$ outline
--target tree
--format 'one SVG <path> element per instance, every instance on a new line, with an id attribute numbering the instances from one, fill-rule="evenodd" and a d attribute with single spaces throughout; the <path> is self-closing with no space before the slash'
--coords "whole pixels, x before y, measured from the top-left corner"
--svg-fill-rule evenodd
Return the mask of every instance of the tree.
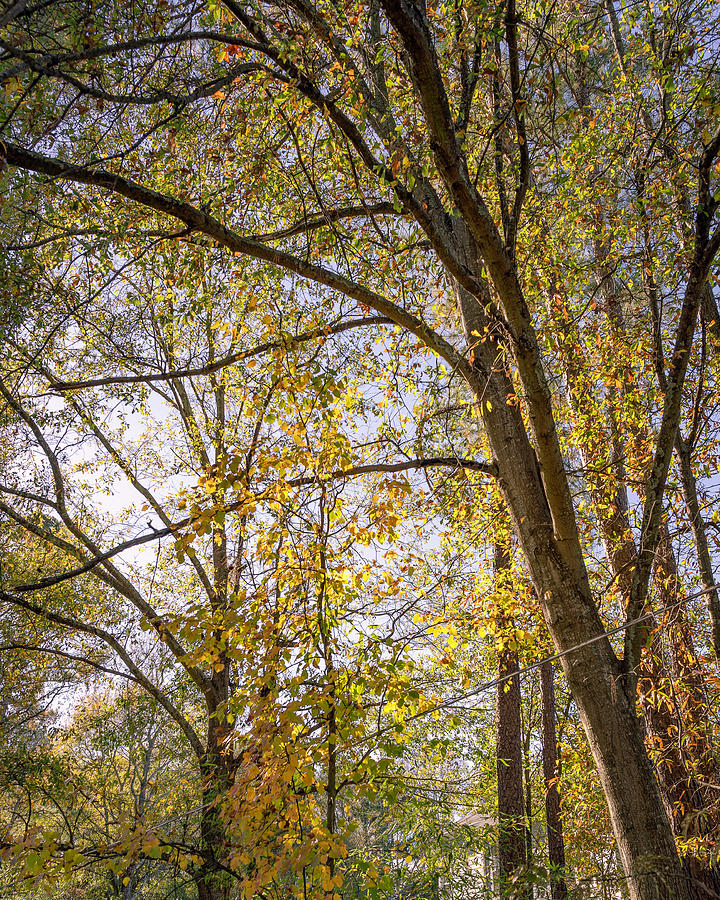
<path id="1" fill-rule="evenodd" d="M 23 859 L 27 878 L 103 860 L 128 888 L 155 860 L 197 886 L 199 897 L 224 897 L 232 890 L 292 889 L 303 896 L 334 894 L 348 870 L 343 797 L 381 794 L 404 743 L 404 720 L 432 702 L 413 687 L 413 651 L 424 638 L 394 634 L 413 612 L 396 594 L 411 564 L 386 547 L 408 505 L 408 487 L 395 473 L 425 468 L 428 460 L 350 466 L 350 441 L 369 438 L 352 423 L 364 401 L 350 376 L 367 362 L 357 348 L 318 342 L 325 328 L 254 346 L 268 313 L 253 314 L 237 284 L 229 291 L 207 272 L 202 295 L 194 289 L 194 261 L 155 257 L 126 274 L 137 303 L 105 293 L 88 306 L 54 296 L 47 306 L 41 302 L 44 276 L 52 283 L 53 267 L 38 271 L 36 309 L 6 360 L 6 447 L 18 438 L 2 472 L 4 573 L 14 584 L 2 600 L 28 631 L 4 651 L 55 660 L 79 679 L 106 678 L 140 691 L 174 739 L 176 764 L 186 758 L 191 802 L 158 821 L 151 807 L 112 817 L 112 840 L 89 814 L 86 830 L 61 820 L 49 833 L 36 803 L 27 814 L 30 842 L 9 821 L 5 850 Z M 156 357 L 170 363 L 181 354 L 245 350 L 256 366 L 194 378 L 189 391 L 175 378 L 153 393 L 128 394 L 112 386 L 47 407 L 44 391 L 66 373 L 81 335 L 89 369 Z M 96 771 L 89 761 L 74 777 L 92 783 L 97 803 L 125 808 L 128 787 L 118 773 L 111 739 L 99 734 L 109 757 Z M 355 475 L 379 493 L 373 501 L 343 485 Z M 101 552 L 112 523 L 122 523 L 124 540 Z M 371 553 L 387 556 L 379 573 L 366 557 Z M 426 573 L 419 567 L 411 590 L 422 592 Z M 194 308 L 179 330 L 177 322 L 186 303 Z M 45 351 L 35 360 L 38 338 Z M 126 737 L 138 754 L 137 737 Z"/>
<path id="2" fill-rule="evenodd" d="M 497 632 L 499 637 L 497 703 L 497 751 L 498 813 L 499 829 L 498 852 L 501 886 L 506 892 L 516 877 L 522 877 L 522 871 L 529 862 L 526 851 L 526 824 L 523 784 L 523 756 L 521 714 L 521 690 L 518 672 L 518 651 L 511 620 L 500 612 Z M 497 539 L 494 563 L 498 594 L 507 591 L 511 558 L 506 537 L 501 534 Z"/>
<path id="3" fill-rule="evenodd" d="M 690 896 L 635 712 L 635 693 L 651 571 L 662 536 L 663 501 L 687 391 L 696 324 L 720 241 L 716 223 L 717 79 L 708 56 L 717 22 L 703 21 L 682 4 L 652 20 L 653 36 L 632 71 L 627 67 L 613 10 L 474 5 L 424 5 L 397 0 L 341 6 L 295 2 L 259 7 L 226 0 L 223 4 L 89 7 L 60 2 L 29 9 L 18 3 L 4 15 L 5 159 L 11 170 L 13 206 L 26 215 L 20 221 L 23 246 L 58 241 L 75 249 L 96 273 L 144 253 L 149 239 L 182 249 L 195 261 L 195 277 L 242 263 L 245 284 L 302 280 L 308 295 L 321 299 L 314 333 L 350 325 L 340 304 L 352 301 L 374 326 L 388 321 L 439 358 L 470 391 L 493 457 L 484 467 L 498 482 L 598 767 L 632 897 Z M 612 158 L 621 186 L 643 166 L 642 212 L 651 234 L 652 263 L 665 273 L 668 254 L 678 258 L 678 275 L 671 280 L 662 391 L 646 414 L 655 436 L 644 465 L 639 551 L 625 599 L 628 627 L 621 661 L 605 635 L 597 589 L 593 592 L 550 368 L 545 302 L 555 297 L 563 265 L 536 252 L 536 246 L 587 240 L 588 173 L 604 162 L 591 142 L 583 145 L 569 189 L 574 201 L 561 228 L 551 228 L 537 212 L 564 199 L 567 135 L 586 133 L 586 113 L 565 96 L 562 129 L 555 118 L 564 78 L 574 84 L 572 66 L 597 47 L 595 89 L 603 88 L 632 171 L 622 168 L 623 153 Z M 46 379 L 69 398 L 100 383 L 178 385 L 189 372 L 216 373 L 241 361 L 234 347 L 225 353 L 181 360 L 174 350 L 154 372 L 132 353 L 123 371 L 71 378 L 51 372 Z M 223 768 L 228 670 L 220 654 L 209 678 L 186 671 L 209 704 L 210 746 L 197 752 Z M 224 597 L 228 566 L 222 534 L 198 505 L 190 511 L 193 526 L 219 534 L 208 595 Z M 171 625 L 149 608 L 145 617 L 178 658 L 185 658 Z M 578 249 L 573 284 L 574 301 L 594 292 Z M 5 388 L 5 400 L 41 444 L 34 417 Z M 225 506 L 226 487 L 210 475 L 215 511 Z M 85 540 L 85 567 L 103 552 L 95 541 Z M 218 441 L 203 467 L 224 467 Z M 207 817 L 206 843 L 216 840 L 215 812 Z M 217 410 L 223 408 L 224 386 L 217 378 L 213 388 Z M 668 201 L 666 185 L 679 186 L 683 203 Z M 69 231 L 64 220 L 69 202 L 78 218 Z M 155 508 L 165 533 L 176 530 Z M 626 220 L 636 221 L 619 191 Z M 28 180 L 28 171 L 50 182 Z"/>
<path id="4" fill-rule="evenodd" d="M 565 900 L 567 896 L 567 888 L 564 877 L 565 865 L 565 852 L 560 805 L 560 797 L 557 783 L 559 776 L 554 683 L 554 674 L 551 662 L 544 662 L 540 669 L 542 706 L 542 746 L 548 849 L 548 859 L 553 877 L 551 892 L 553 900 Z"/>

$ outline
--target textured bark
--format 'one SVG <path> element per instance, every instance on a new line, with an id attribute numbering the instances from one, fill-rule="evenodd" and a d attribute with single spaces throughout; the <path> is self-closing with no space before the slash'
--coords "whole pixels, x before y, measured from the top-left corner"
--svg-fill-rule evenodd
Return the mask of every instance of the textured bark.
<path id="1" fill-rule="evenodd" d="M 496 747 L 498 791 L 499 842 L 498 849 L 501 882 L 507 891 L 512 879 L 526 864 L 525 819 L 520 721 L 520 689 L 517 652 L 503 648 L 499 655 L 498 673 L 501 678 L 513 675 L 498 686 L 497 705 L 497 743 Z"/>
<path id="2" fill-rule="evenodd" d="M 206 751 L 201 767 L 203 782 L 203 811 L 201 815 L 201 846 L 205 862 L 198 877 L 198 900 L 229 900 L 233 878 L 224 867 L 227 838 L 222 803 L 233 783 L 232 739 L 233 727 L 227 719 L 227 703 L 231 696 L 230 675 L 232 662 L 223 648 L 224 638 L 222 629 L 218 627 L 213 634 L 219 654 L 210 676 L 210 689 L 206 697 L 208 720 Z M 227 535 L 224 526 L 213 524 L 212 569 L 204 580 L 210 583 L 206 591 L 213 612 L 226 609 L 228 602 L 228 582 L 230 570 Z M 225 392 L 222 381 L 213 383 L 217 420 L 217 434 L 212 444 L 216 464 L 224 450 L 223 443 L 225 419 Z M 222 491 L 217 491 L 213 499 L 219 506 L 226 500 Z"/>
<path id="3" fill-rule="evenodd" d="M 556 712 L 554 686 L 554 675 L 552 663 L 548 660 L 540 668 L 542 714 L 542 749 L 548 852 L 548 858 L 552 873 L 551 892 L 551 900 L 565 900 L 568 894 L 564 876 L 565 868 L 565 852 L 560 797 L 558 788 L 559 768 L 556 726 Z"/>
<path id="4" fill-rule="evenodd" d="M 679 432 L 676 439 L 676 454 L 679 465 L 683 495 L 694 538 L 701 580 L 706 592 L 708 611 L 712 629 L 712 639 L 715 656 L 720 660 L 720 597 L 716 588 L 712 560 L 710 553 L 705 526 L 701 513 L 697 490 L 697 484 L 692 467 L 691 450 Z"/>
<path id="5" fill-rule="evenodd" d="M 605 635 L 605 630 L 587 586 L 587 577 L 576 578 L 577 558 L 572 569 L 566 562 L 570 542 L 558 541 L 544 486 L 548 474 L 542 471 L 526 432 L 511 380 L 499 362 L 501 349 L 492 336 L 480 343 L 471 333 L 486 334 L 484 307 L 458 287 L 458 300 L 469 342 L 473 345 L 474 361 L 482 387 L 477 394 L 492 452 L 498 464 L 498 479 L 524 553 L 556 648 L 561 652 L 563 669 L 578 707 L 605 794 L 632 900 L 654 900 L 690 897 L 664 807 L 645 748 L 633 698 L 627 696 L 620 666 Z"/>
<path id="6" fill-rule="evenodd" d="M 498 658 L 498 673 L 500 681 L 497 688 L 496 719 L 497 732 L 496 747 L 498 814 L 499 827 L 498 850 L 501 889 L 516 896 L 531 897 L 527 890 L 518 895 L 513 889 L 514 879 L 518 877 L 527 863 L 525 839 L 525 818 L 523 784 L 522 734 L 521 719 L 521 694 L 517 650 L 508 648 L 507 643 L 513 624 L 500 613 L 498 617 L 498 632 L 500 636 Z M 494 559 L 496 584 L 501 592 L 510 562 L 507 548 L 496 543 Z"/>
<path id="7" fill-rule="evenodd" d="M 523 741 L 523 771 L 524 793 L 525 833 L 526 858 L 528 868 L 531 868 L 533 863 L 533 835 L 532 830 L 533 826 L 532 805 L 532 780 L 530 764 L 530 741 L 531 735 L 529 729 L 526 737 Z"/>
<path id="8" fill-rule="evenodd" d="M 221 868 L 226 842 L 226 835 L 220 801 L 232 785 L 231 762 L 228 755 L 227 741 L 231 731 L 214 709 L 210 714 L 206 753 L 201 764 L 203 783 L 202 799 L 204 808 L 201 814 L 200 828 L 201 848 L 204 861 L 196 875 L 199 900 L 229 900 L 232 883 L 231 876 Z M 222 673 L 214 673 L 217 687 L 221 687 L 225 679 Z"/>

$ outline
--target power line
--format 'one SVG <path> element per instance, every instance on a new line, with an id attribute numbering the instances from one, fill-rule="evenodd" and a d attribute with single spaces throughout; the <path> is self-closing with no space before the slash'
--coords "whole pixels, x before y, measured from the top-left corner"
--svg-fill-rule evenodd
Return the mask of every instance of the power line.
<path id="1" fill-rule="evenodd" d="M 649 610 L 641 616 L 594 637 L 547 657 L 529 664 L 505 675 L 496 678 L 454 699 L 439 705 L 435 709 L 441 709 L 455 704 L 485 691 L 517 676 L 519 677 L 540 668 L 543 664 L 555 661 L 567 655 L 622 632 L 656 615 L 655 611 Z M 716 589 L 720 588 L 720 585 L 715 584 L 702 590 L 687 596 L 664 608 L 661 612 L 669 612 Z"/>
<path id="2" fill-rule="evenodd" d="M 440 710 L 450 708 L 465 700 L 472 698 L 516 677 L 520 677 L 538 669 L 547 662 L 552 662 L 595 643 L 608 638 L 657 615 L 654 611 L 650 610 L 642 615 L 621 625 L 557 653 L 531 663 L 505 675 L 494 678 L 471 690 L 421 711 L 409 717 L 404 722 L 413 721 Z M 668 606 L 664 607 L 662 612 L 669 612 L 716 589 L 720 588 L 720 585 L 714 584 L 702 590 L 689 595 Z M 364 744 L 373 741 L 394 728 L 394 724 L 380 729 L 360 742 Z"/>

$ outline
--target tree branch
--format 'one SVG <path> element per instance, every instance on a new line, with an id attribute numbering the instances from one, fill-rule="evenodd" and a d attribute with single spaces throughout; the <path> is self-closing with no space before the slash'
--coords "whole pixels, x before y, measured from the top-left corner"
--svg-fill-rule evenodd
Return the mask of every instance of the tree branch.
<path id="1" fill-rule="evenodd" d="M 364 206 L 359 205 L 327 210 L 311 219 L 309 215 L 302 220 L 283 229 L 272 232 L 252 235 L 252 239 L 261 242 L 268 242 L 290 237 L 327 226 L 335 222 L 350 218 L 371 217 L 375 215 L 398 215 L 393 203 L 385 201 Z"/>
<path id="2" fill-rule="evenodd" d="M 190 204 L 153 190 L 107 170 L 77 165 L 30 151 L 13 144 L 0 142 L 0 149 L 9 165 L 52 177 L 101 188 L 124 197 L 136 203 L 185 223 L 190 230 L 204 234 L 220 245 L 233 252 L 266 262 L 332 289 L 372 308 L 412 334 L 429 349 L 445 360 L 471 384 L 477 384 L 477 379 L 467 360 L 435 331 L 415 316 L 370 289 L 366 288 L 331 270 L 302 260 L 292 255 L 242 236 L 228 228 L 217 219 Z"/>
<path id="3" fill-rule="evenodd" d="M 18 643 L 9 643 L 11 644 L 0 645 L 0 653 L 15 651 L 45 653 L 85 665 L 93 668 L 103 673 L 116 677 L 121 677 L 139 683 L 133 674 L 125 672 L 109 667 L 105 666 L 93 660 L 55 648 L 45 647 L 34 645 Z"/>
<path id="4" fill-rule="evenodd" d="M 178 724 L 199 759 L 203 757 L 204 751 L 202 743 L 190 724 L 163 692 L 147 678 L 117 639 L 110 633 L 100 628 L 67 616 L 51 612 L 23 598 L 15 596 L 0 588 L 0 600 L 24 610 L 40 616 L 51 622 L 69 629 L 97 637 L 109 646 L 119 657 L 139 684 L 155 699 Z"/>
<path id="5" fill-rule="evenodd" d="M 249 349 L 230 354 L 203 366 L 147 375 L 114 376 L 76 381 L 56 381 L 51 383 L 51 389 L 59 393 L 103 386 L 129 384 L 147 383 L 199 376 L 208 375 L 247 359 L 284 347 L 289 349 L 296 345 L 323 337 L 342 333 L 353 328 L 375 325 L 395 324 L 388 316 L 355 318 L 335 325 L 321 326 L 295 336 L 289 336 L 287 340 L 270 341 Z"/>
<path id="6" fill-rule="evenodd" d="M 373 473 L 391 473 L 445 466 L 470 470 L 497 477 L 498 471 L 496 463 L 453 457 L 433 457 L 425 459 L 406 460 L 396 463 L 383 463 L 360 465 L 334 471 L 325 475 L 298 476 L 285 482 L 288 487 L 301 487 Z M 65 572 L 46 577 L 35 582 L 12 585 L 12 590 L 18 593 L 30 593 L 45 589 L 87 573 L 108 560 L 128 550 L 150 542 L 172 536 L 196 522 L 197 517 L 189 516 L 164 528 L 129 539 Z M 270 489 L 222 506 L 224 512 L 237 512 L 250 503 L 257 503 L 272 496 Z"/>

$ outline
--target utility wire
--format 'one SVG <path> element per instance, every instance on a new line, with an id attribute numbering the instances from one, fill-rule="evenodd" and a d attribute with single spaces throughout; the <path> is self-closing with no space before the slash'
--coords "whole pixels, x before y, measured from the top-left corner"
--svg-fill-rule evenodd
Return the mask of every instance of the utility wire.
<path id="1" fill-rule="evenodd" d="M 436 709 L 452 706 L 461 701 L 477 695 L 515 677 L 524 675 L 539 668 L 545 663 L 552 662 L 604 639 L 608 638 L 657 615 L 655 611 L 649 610 L 642 615 L 621 625 L 560 652 L 536 661 L 507 674 L 487 682 L 475 689 L 437 706 Z M 661 613 L 669 612 L 720 587 L 715 584 L 707 588 L 685 597 L 662 609 Z"/>
<path id="2" fill-rule="evenodd" d="M 472 690 L 417 713 L 404 721 L 412 721 L 445 708 L 453 707 L 458 703 L 478 695 L 515 677 L 519 677 L 540 668 L 543 664 L 555 661 L 565 656 L 619 633 L 656 615 L 655 611 L 649 610 L 643 615 L 603 633 L 573 646 L 565 650 L 536 661 L 505 675 L 490 680 Z M 150 826 L 153 831 L 211 807 L 212 802 L 202 804 Z M 720 585 L 714 584 L 707 588 L 689 595 L 664 608 L 662 612 L 669 612 L 720 587 Z M 359 743 L 363 744 L 373 741 L 394 728 L 393 724 L 377 731 Z M 122 842 L 117 841 L 108 845 L 108 849 L 120 846 Z M 370 750 L 368 750 L 363 757 L 367 756 Z M 173 846 L 172 841 L 168 846 Z"/>
<path id="3" fill-rule="evenodd" d="M 608 638 L 657 615 L 655 611 L 649 610 L 642 615 L 612 629 L 557 653 L 536 661 L 505 675 L 494 678 L 469 691 L 420 711 L 403 721 L 408 722 L 418 719 L 443 709 L 451 708 L 463 701 L 479 695 L 515 677 L 520 677 L 539 668 L 546 663 L 555 661 L 574 652 L 578 651 L 597 642 Z M 668 606 L 664 607 L 661 612 L 669 612 L 716 589 L 720 588 L 720 585 L 714 584 L 702 590 L 689 595 Z M 364 744 L 375 740 L 395 728 L 394 724 L 380 729 L 360 742 Z"/>

